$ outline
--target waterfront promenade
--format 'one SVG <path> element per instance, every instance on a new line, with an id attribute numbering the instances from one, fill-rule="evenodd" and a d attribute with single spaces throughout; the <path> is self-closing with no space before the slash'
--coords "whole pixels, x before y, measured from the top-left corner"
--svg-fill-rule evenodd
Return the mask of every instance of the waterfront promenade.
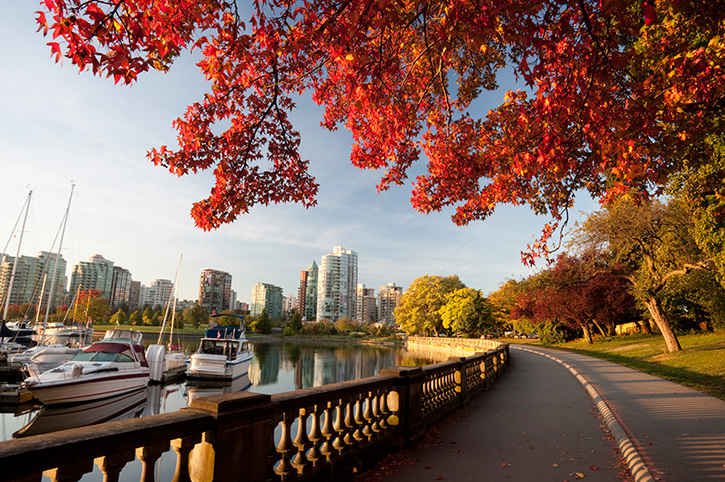
<path id="1" fill-rule="evenodd" d="M 466 407 L 431 429 L 421 444 L 390 457 L 375 469 L 361 476 L 358 480 L 391 482 L 460 481 L 572 481 L 581 479 L 591 481 L 692 481 L 725 480 L 725 402 L 685 387 L 608 362 L 576 354 L 528 346 L 511 346 L 511 364 L 505 378 L 478 396 Z"/>

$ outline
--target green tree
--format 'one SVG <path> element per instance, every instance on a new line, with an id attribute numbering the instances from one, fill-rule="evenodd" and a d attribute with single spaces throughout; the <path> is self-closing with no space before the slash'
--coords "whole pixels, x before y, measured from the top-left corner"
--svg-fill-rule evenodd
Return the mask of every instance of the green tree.
<path id="1" fill-rule="evenodd" d="M 267 314 L 266 309 L 263 309 L 261 314 L 257 320 L 255 328 L 258 332 L 265 334 L 271 333 L 272 323 Z"/>
<path id="2" fill-rule="evenodd" d="M 485 331 L 491 328 L 494 323 L 494 319 L 492 315 L 493 308 L 485 299 L 482 293 L 478 290 L 467 288 L 462 288 L 448 294 L 446 298 L 446 302 L 439 310 L 442 319 L 443 327 L 455 333 L 460 333 L 468 337 L 474 337 L 479 336 Z"/>
<path id="3" fill-rule="evenodd" d="M 443 322 L 439 311 L 446 301 L 446 295 L 465 286 L 456 275 L 445 277 L 426 275 L 414 280 L 402 296 L 400 305 L 394 311 L 395 320 L 407 334 L 437 334 L 443 331 Z"/>
<path id="4" fill-rule="evenodd" d="M 688 274 L 692 269 L 703 269 L 710 265 L 710 261 L 699 248 L 691 235 L 692 220 L 680 199 L 671 199 L 668 205 L 655 200 L 651 201 L 643 200 L 638 202 L 630 198 L 623 198 L 613 203 L 604 210 L 591 214 L 577 232 L 574 244 L 585 251 L 606 253 L 600 262 L 606 271 L 620 275 L 631 282 L 634 296 L 644 304 L 663 337 L 669 351 L 680 351 L 681 347 L 663 308 L 661 293 L 671 279 Z"/>
<path id="5" fill-rule="evenodd" d="M 293 335 L 301 332 L 303 328 L 303 323 L 299 311 L 300 310 L 294 309 L 291 317 L 287 324 L 287 327 Z"/>
<path id="6" fill-rule="evenodd" d="M 689 164 L 675 176 L 670 187 L 671 192 L 681 197 L 684 206 L 690 213 L 692 219 L 691 232 L 698 245 L 712 260 L 718 274 L 718 280 L 725 287 L 725 136 L 711 135 L 708 139 L 708 144 L 711 148 L 712 155 L 707 163 L 700 165 L 693 165 Z"/>
<path id="7" fill-rule="evenodd" d="M 127 322 L 128 318 L 123 310 L 119 309 L 112 315 L 109 321 L 112 324 L 123 324 Z"/>
<path id="8" fill-rule="evenodd" d="M 209 314 L 200 304 L 196 304 L 192 306 L 185 308 L 182 313 L 182 317 L 185 324 L 193 325 L 194 329 L 198 329 L 202 325 L 207 323 L 209 318 Z"/>
<path id="9" fill-rule="evenodd" d="M 130 314 L 129 317 L 129 324 L 137 326 L 143 324 L 143 313 L 139 308 Z"/>

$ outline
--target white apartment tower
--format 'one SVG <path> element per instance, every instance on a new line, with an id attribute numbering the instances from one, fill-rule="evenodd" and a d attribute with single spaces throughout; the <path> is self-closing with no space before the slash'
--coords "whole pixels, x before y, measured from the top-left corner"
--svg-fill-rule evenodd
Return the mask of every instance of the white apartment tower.
<path id="1" fill-rule="evenodd" d="M 379 289 L 378 302 L 378 315 L 377 322 L 384 323 L 391 325 L 395 323 L 395 319 L 393 313 L 394 309 L 399 306 L 401 297 L 403 293 L 403 288 L 395 285 L 395 283 L 388 283 L 387 287 L 382 285 Z"/>
<path id="2" fill-rule="evenodd" d="M 322 257 L 321 263 L 318 273 L 317 302 L 317 310 L 316 317 L 317 321 L 335 321 L 346 316 L 354 320 L 356 313 L 356 294 L 358 271 L 358 256 L 356 251 L 346 250 L 341 246 L 333 247 L 333 252 Z"/>
<path id="3" fill-rule="evenodd" d="M 161 306 L 165 307 L 172 298 L 174 290 L 173 282 L 166 279 L 158 279 L 151 283 L 151 286 L 148 288 L 146 302 L 151 307 Z"/>

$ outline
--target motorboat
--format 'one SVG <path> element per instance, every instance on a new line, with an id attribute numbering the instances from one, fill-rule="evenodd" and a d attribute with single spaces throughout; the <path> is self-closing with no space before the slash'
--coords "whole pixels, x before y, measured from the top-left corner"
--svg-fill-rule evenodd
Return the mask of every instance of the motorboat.
<path id="1" fill-rule="evenodd" d="M 143 388 L 138 390 L 110 398 L 87 403 L 62 406 L 43 406 L 30 423 L 13 434 L 13 438 L 16 438 L 74 428 L 140 417 L 146 408 L 147 400 L 147 389 Z"/>
<path id="2" fill-rule="evenodd" d="M 76 325 L 71 326 L 67 326 L 60 322 L 53 322 L 51 323 L 35 325 L 35 333 L 33 336 L 34 341 L 39 344 L 57 344 L 73 346 L 79 346 L 84 344 L 85 340 L 90 340 L 94 329 Z"/>
<path id="3" fill-rule="evenodd" d="M 253 357 L 251 346 L 247 339 L 243 328 L 216 326 L 207 329 L 198 349 L 189 359 L 186 375 L 188 380 L 205 381 L 230 381 L 235 380 L 247 374 Z"/>
<path id="4" fill-rule="evenodd" d="M 62 344 L 49 344 L 47 345 L 40 345 L 29 348 L 23 352 L 7 355 L 7 363 L 15 365 L 25 365 L 31 363 L 37 364 L 41 372 L 58 366 L 68 361 L 81 351 L 82 347 L 72 347 Z"/>
<path id="5" fill-rule="evenodd" d="M 26 366 L 30 376 L 23 381 L 23 386 L 29 390 L 45 405 L 67 404 L 88 402 L 112 397 L 140 389 L 148 385 L 149 377 L 149 366 L 145 356 L 141 333 L 136 331 L 116 328 L 107 331 L 103 339 L 84 349 L 67 362 L 53 369 L 40 373 L 36 365 L 30 364 Z"/>

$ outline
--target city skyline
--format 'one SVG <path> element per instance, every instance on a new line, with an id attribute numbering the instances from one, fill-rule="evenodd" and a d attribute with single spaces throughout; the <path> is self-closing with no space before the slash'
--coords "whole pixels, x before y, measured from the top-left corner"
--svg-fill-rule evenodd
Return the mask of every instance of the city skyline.
<path id="1" fill-rule="evenodd" d="M 44 37 L 35 31 L 33 5 L 4 2 L 1 6 L 0 59 L 6 66 L 19 66 L 0 78 L 0 207 L 0 251 L 6 243 L 29 188 L 34 190 L 31 212 L 20 255 L 32 256 L 50 250 L 70 193 L 71 179 L 77 184 L 62 254 L 70 267 L 98 253 L 129 271 L 134 279 L 148 286 L 156 279 L 174 279 L 180 254 L 184 254 L 179 285 L 179 299 L 197 299 L 199 272 L 207 268 L 229 272 L 240 301 L 247 301 L 256 282 L 270 283 L 282 287 L 286 296 L 297 293 L 300 272 L 335 246 L 344 246 L 359 252 L 359 282 L 374 288 L 393 282 L 406 289 L 414 279 L 424 275 L 458 275 L 465 285 L 490 293 L 506 279 L 527 276 L 534 271 L 521 265 L 520 251 L 536 238 L 548 219 L 534 216 L 528 208 L 505 206 L 486 221 L 459 228 L 450 221 L 451 209 L 423 216 L 410 207 L 410 182 L 378 194 L 375 187 L 382 173 L 355 169 L 349 162 L 351 138 L 347 131 L 328 132 L 319 127 L 323 111 L 307 97 L 300 98 L 293 119 L 302 136 L 301 152 L 321 186 L 317 206 L 308 210 L 298 205 L 257 206 L 231 224 L 208 233 L 196 228 L 188 213 L 193 203 L 207 196 L 211 185 L 211 173 L 178 178 L 145 159 L 146 150 L 166 144 L 174 148 L 176 134 L 170 123 L 205 92 L 207 87 L 189 54 L 178 61 L 168 74 L 153 72 L 142 75 L 133 87 L 114 85 L 111 80 L 93 77 L 89 72 L 79 74 L 70 63 L 54 64 Z M 411 168 L 411 179 L 425 170 L 424 163 Z M 594 202 L 584 201 L 581 209 L 591 212 Z M 15 255 L 13 243 L 6 254 Z"/>

